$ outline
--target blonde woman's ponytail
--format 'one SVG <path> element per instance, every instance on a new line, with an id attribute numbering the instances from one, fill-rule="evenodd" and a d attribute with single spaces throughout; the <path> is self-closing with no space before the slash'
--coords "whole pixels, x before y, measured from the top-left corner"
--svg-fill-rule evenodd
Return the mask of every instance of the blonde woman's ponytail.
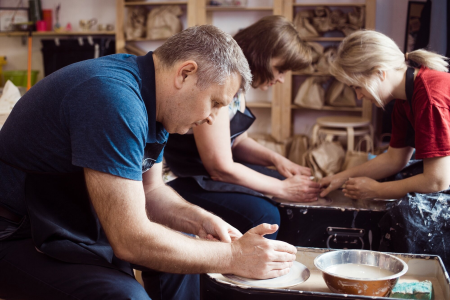
<path id="1" fill-rule="evenodd" d="M 448 72 L 448 67 L 449 65 L 446 57 L 429 51 L 422 49 L 420 49 L 407 53 L 407 58 L 412 61 L 422 66 L 435 70 L 444 72 Z"/>

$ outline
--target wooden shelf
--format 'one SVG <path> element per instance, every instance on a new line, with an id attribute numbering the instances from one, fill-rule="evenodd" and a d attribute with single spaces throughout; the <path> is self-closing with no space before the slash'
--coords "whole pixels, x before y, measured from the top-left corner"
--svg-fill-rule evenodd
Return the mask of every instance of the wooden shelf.
<path id="1" fill-rule="evenodd" d="M 115 35 L 115 31 L 97 31 L 87 32 L 83 31 L 75 32 L 43 32 L 33 31 L 31 36 L 82 36 L 103 35 Z M 0 36 L 27 36 L 29 32 L 25 32 L 20 31 L 16 32 L 0 32 Z"/>
<path id="2" fill-rule="evenodd" d="M 248 102 L 247 100 L 246 105 L 247 107 L 254 108 L 270 108 L 272 107 L 272 103 L 270 102 Z"/>
<path id="3" fill-rule="evenodd" d="M 313 41 L 324 42 L 328 41 L 339 42 L 344 41 L 342 40 L 346 37 L 306 37 L 301 39 L 308 41 Z"/>
<path id="4" fill-rule="evenodd" d="M 139 6 L 143 5 L 147 6 L 168 5 L 187 5 L 187 1 L 174 1 L 170 2 L 164 1 L 153 2 L 141 1 L 132 1 L 128 2 L 125 2 L 125 6 Z"/>
<path id="5" fill-rule="evenodd" d="M 344 111 L 357 112 L 361 112 L 363 111 L 362 107 L 347 107 L 329 106 L 324 106 L 318 111 L 322 110 L 329 111 Z M 293 109 L 310 109 L 312 108 L 307 108 L 294 104 L 292 104 L 291 107 Z"/>
<path id="6" fill-rule="evenodd" d="M 148 41 L 164 41 L 168 39 L 154 39 L 142 38 L 138 38 L 136 39 L 127 39 L 124 41 L 129 42 L 133 42 Z"/>
<path id="7" fill-rule="evenodd" d="M 367 5 L 364 3 L 353 3 L 355 4 L 349 3 L 294 3 L 293 6 L 296 7 L 307 7 L 305 6 L 312 7 L 321 6 L 340 7 L 364 7 Z"/>
<path id="8" fill-rule="evenodd" d="M 236 6 L 238 7 L 230 6 L 206 6 L 206 11 L 272 11 L 273 9 L 273 7 L 248 7 Z"/>

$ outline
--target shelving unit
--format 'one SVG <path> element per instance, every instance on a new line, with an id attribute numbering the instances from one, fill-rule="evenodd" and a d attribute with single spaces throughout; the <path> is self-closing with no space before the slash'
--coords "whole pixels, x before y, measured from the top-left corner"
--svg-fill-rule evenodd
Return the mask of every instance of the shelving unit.
<path id="1" fill-rule="evenodd" d="M 228 6 L 223 6 L 225 7 L 217 6 L 208 6 L 207 4 L 206 9 L 206 11 L 272 11 L 273 9 L 273 7 L 242 7 L 236 6 L 238 7 Z"/>
<path id="2" fill-rule="evenodd" d="M 37 31 L 33 31 L 31 36 L 81 36 L 102 35 L 114 35 L 117 33 L 114 31 L 63 31 L 59 32 L 51 31 L 43 31 L 41 32 Z M 28 32 L 20 31 L 12 31 L 8 32 L 0 32 L 0 36 L 12 37 L 21 36 L 28 36 Z"/>
<path id="3" fill-rule="evenodd" d="M 176 1 L 134 1 L 116 0 L 116 53 L 124 53 L 128 51 L 125 49 L 127 41 L 128 42 L 159 41 L 163 41 L 163 39 L 157 39 L 159 40 L 143 38 L 133 39 L 126 39 L 125 36 L 124 27 L 126 20 L 125 13 L 127 8 L 135 7 L 136 6 L 155 7 L 165 5 L 180 5 L 186 7 L 187 21 L 187 25 L 188 27 L 196 25 L 196 5 L 198 0 Z"/>
<path id="4" fill-rule="evenodd" d="M 281 108 L 280 129 L 274 136 L 277 140 L 282 141 L 293 135 L 293 116 L 294 112 L 301 109 L 306 109 L 292 103 L 297 91 L 293 91 L 293 76 L 331 76 L 328 74 L 316 72 L 310 74 L 302 72 L 288 72 L 285 77 L 285 82 L 282 88 L 279 92 L 280 94 L 279 98 L 282 99 Z M 298 3 L 294 0 L 283 0 L 283 14 L 289 21 L 293 22 L 295 10 L 298 8 L 312 9 L 319 6 L 323 6 L 335 8 L 352 7 L 363 7 L 365 11 L 365 29 L 375 29 L 376 0 L 368 0 L 356 2 L 337 3 L 329 2 L 317 2 L 311 1 L 308 3 Z M 324 114 L 328 114 L 331 112 L 348 112 L 352 114 L 358 113 L 363 117 L 368 118 L 372 121 L 372 105 L 368 100 L 363 100 L 362 106 L 356 107 L 341 107 L 325 106 L 319 111 L 324 111 Z M 312 37 L 303 39 L 309 42 L 341 42 L 345 37 Z"/>
<path id="5" fill-rule="evenodd" d="M 271 103 L 269 102 L 246 102 L 246 106 L 252 108 L 271 108 Z"/>
<path id="6" fill-rule="evenodd" d="M 182 5 L 186 7 L 187 26 L 207 24 L 213 24 L 213 15 L 225 12 L 247 13 L 254 12 L 281 15 L 285 16 L 288 20 L 293 21 L 295 11 L 302 7 L 309 9 L 319 6 L 326 6 L 334 8 L 355 7 L 363 7 L 365 11 L 365 28 L 371 29 L 375 28 L 375 20 L 376 0 L 355 1 L 349 0 L 345 3 L 319 2 L 312 0 L 307 3 L 298 3 L 294 0 L 273 0 L 271 6 L 265 2 L 259 6 L 236 7 L 230 6 L 210 6 L 208 0 L 164 1 L 133 1 L 117 0 L 116 46 L 117 52 L 126 52 L 125 45 L 129 42 L 142 42 L 151 40 L 144 38 L 125 40 L 124 30 L 126 9 L 135 6 L 145 6 L 149 7 L 165 5 Z M 318 72 L 310 74 L 299 72 L 288 72 L 285 77 L 285 83 L 272 86 L 271 102 L 257 100 L 262 98 L 255 97 L 252 102 L 247 101 L 247 106 L 263 113 L 264 116 L 270 116 L 270 135 L 280 143 L 293 135 L 293 112 L 305 109 L 293 104 L 293 85 L 293 76 L 324 76 L 328 74 Z M 357 114 L 371 118 L 372 114 L 372 103 L 364 101 L 360 107 L 337 107 L 325 106 L 322 110 L 326 115 L 335 112 L 348 112 L 353 115 Z M 338 43 L 344 40 L 343 36 L 327 36 L 323 37 L 305 38 L 304 40 L 313 42 Z M 228 28 L 222 28 L 225 32 Z"/>

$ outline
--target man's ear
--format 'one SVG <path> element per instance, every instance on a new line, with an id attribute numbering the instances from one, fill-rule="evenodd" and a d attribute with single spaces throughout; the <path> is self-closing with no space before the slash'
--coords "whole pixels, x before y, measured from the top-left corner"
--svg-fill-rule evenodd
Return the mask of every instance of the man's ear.
<path id="1" fill-rule="evenodd" d="M 181 89 L 184 83 L 188 80 L 196 80 L 196 76 L 192 76 L 197 73 L 198 69 L 198 66 L 196 62 L 192 60 L 189 60 L 176 65 L 176 75 L 175 84 L 176 88 Z"/>

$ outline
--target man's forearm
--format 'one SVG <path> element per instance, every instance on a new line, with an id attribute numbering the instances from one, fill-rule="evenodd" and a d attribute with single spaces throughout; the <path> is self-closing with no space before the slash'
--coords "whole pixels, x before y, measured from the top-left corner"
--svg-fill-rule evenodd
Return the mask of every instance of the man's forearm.
<path id="1" fill-rule="evenodd" d="M 133 256 L 125 259 L 135 264 L 140 265 L 156 270 L 172 273 L 196 273 L 217 272 L 221 273 L 230 272 L 232 253 L 231 244 L 198 239 L 190 237 L 155 223 L 149 222 L 148 227 L 141 232 L 147 232 L 141 236 L 130 237 L 130 243 L 133 243 L 139 251 L 135 251 Z"/>
<path id="2" fill-rule="evenodd" d="M 145 193 L 146 201 L 146 208 L 148 217 L 152 221 L 182 232 L 197 234 L 202 221 L 208 212 L 197 206 L 190 203 L 185 200 L 169 186 L 164 185 Z"/>
<path id="3" fill-rule="evenodd" d="M 153 269 L 167 272 L 180 273 L 225 272 L 229 271 L 229 265 L 232 257 L 231 252 L 231 244 L 214 242 L 192 238 L 149 220 L 144 211 L 144 190 L 141 182 L 122 178 L 112 175 L 88 169 L 85 169 L 86 183 L 92 203 L 116 256 L 124 260 Z M 159 192 L 164 192 L 167 188 L 158 188 L 165 185 L 159 185 L 155 187 L 158 194 L 154 199 L 160 201 L 159 205 L 155 200 L 156 208 L 150 212 L 158 218 L 157 214 L 174 216 L 181 210 L 188 207 L 196 208 L 178 197 L 167 197 L 167 202 L 160 198 Z M 197 214 L 189 211 L 195 218 Z"/>

